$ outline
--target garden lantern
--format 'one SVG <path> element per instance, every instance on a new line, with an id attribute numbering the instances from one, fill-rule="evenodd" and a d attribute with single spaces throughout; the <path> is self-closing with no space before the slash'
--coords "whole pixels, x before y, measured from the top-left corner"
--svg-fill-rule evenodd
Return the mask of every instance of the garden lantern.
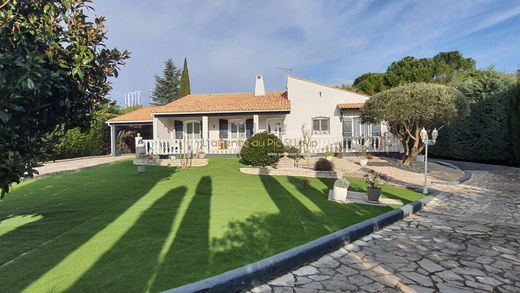
<path id="1" fill-rule="evenodd" d="M 430 145 L 434 145 L 438 136 L 438 130 L 435 128 L 432 132 L 432 138 L 431 140 L 429 139 L 427 130 L 423 127 L 420 133 L 420 135 L 421 139 L 425 146 L 424 170 L 424 179 L 423 194 L 428 194 L 428 165 L 427 167 L 428 161 L 428 146 Z"/>

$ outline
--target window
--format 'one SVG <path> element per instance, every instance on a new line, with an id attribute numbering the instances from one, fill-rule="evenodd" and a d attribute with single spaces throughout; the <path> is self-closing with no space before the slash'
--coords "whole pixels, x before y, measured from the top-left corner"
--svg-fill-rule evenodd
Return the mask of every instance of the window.
<path id="1" fill-rule="evenodd" d="M 201 127 L 200 122 L 196 121 L 192 121 L 194 122 L 186 122 L 186 131 L 187 139 L 200 139 L 201 137 Z"/>
<path id="2" fill-rule="evenodd" d="M 283 125 L 281 121 L 277 119 L 272 119 L 274 120 L 268 120 L 267 125 L 267 132 L 272 133 L 278 135 L 283 134 Z"/>
<path id="3" fill-rule="evenodd" d="M 313 118 L 313 132 L 320 133 L 328 133 L 329 131 L 329 118 L 323 117 L 319 117 L 321 118 Z"/>
<path id="4" fill-rule="evenodd" d="M 244 121 L 242 120 L 238 120 L 236 121 L 232 121 L 230 124 L 230 129 L 231 139 L 245 139 L 246 137 L 246 126 Z"/>

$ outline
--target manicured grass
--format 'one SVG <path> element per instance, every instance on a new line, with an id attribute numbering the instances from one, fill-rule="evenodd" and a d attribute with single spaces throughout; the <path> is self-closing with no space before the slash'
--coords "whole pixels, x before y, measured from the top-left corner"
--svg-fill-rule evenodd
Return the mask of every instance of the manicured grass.
<path id="1" fill-rule="evenodd" d="M 127 292 L 160 291 L 208 277 L 264 258 L 307 242 L 334 231 L 391 210 L 387 208 L 364 205 L 331 203 L 327 201 L 327 192 L 334 180 L 312 179 L 309 187 L 304 187 L 300 178 L 245 175 L 239 172 L 240 162 L 231 158 L 211 158 L 208 167 L 196 167 L 186 170 L 164 167 L 147 167 L 147 174 L 136 174 L 136 168 L 128 160 L 79 172 L 31 181 L 16 187 L 0 204 L 0 292 L 17 292 L 23 290 L 38 292 L 77 291 Z M 384 196 L 400 198 L 406 202 L 420 198 L 421 194 L 385 186 Z M 349 178 L 354 189 L 366 189 L 362 180 Z"/>

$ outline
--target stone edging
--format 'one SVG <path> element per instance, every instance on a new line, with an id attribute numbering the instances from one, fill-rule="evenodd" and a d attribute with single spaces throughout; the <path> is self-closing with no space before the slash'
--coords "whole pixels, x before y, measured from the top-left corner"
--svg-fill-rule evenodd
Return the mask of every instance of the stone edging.
<path id="1" fill-rule="evenodd" d="M 441 181 L 436 181 L 434 182 L 445 183 L 460 184 L 465 182 L 471 179 L 472 177 L 472 173 L 466 170 L 463 170 L 456 166 L 450 163 L 444 161 L 436 160 L 431 160 L 431 162 L 434 162 L 438 164 L 442 165 L 458 170 L 462 171 L 464 174 L 463 176 L 452 182 L 450 181 L 445 182 Z"/>
<path id="2" fill-rule="evenodd" d="M 179 287 L 164 291 L 169 293 L 192 292 L 235 292 L 244 291 L 267 282 L 276 277 L 287 273 L 318 258 L 343 246 L 347 243 L 352 242 L 393 223 L 421 210 L 423 206 L 430 202 L 434 196 L 430 195 L 399 208 L 324 236 L 297 247 L 288 250 L 251 264 L 202 280 Z"/>

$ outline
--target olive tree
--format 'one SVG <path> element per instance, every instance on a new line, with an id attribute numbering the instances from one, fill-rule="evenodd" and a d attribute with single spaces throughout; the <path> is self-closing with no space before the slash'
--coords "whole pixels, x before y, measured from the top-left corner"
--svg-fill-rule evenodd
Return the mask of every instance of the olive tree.
<path id="1" fill-rule="evenodd" d="M 469 108 L 466 100 L 463 94 L 453 87 L 438 84 L 418 83 L 409 83 L 382 92 L 370 98 L 365 104 L 362 109 L 361 118 L 364 123 L 377 123 L 384 121 L 387 125 L 390 132 L 401 141 L 404 151 L 403 163 L 408 166 L 413 162 L 415 158 L 422 150 L 424 146 L 420 138 L 420 130 L 424 127 L 429 130 L 434 127 L 441 129 L 450 122 L 465 118 L 469 113 Z"/>
<path id="2" fill-rule="evenodd" d="M 11 184 L 35 173 L 33 168 L 48 150 L 48 134 L 78 127 L 87 128 L 94 112 L 108 102 L 106 96 L 111 89 L 108 78 L 118 75 L 118 68 L 129 56 L 129 52 L 105 47 L 104 17 L 91 18 L 87 16 L 92 8 L 88 6 L 90 0 L 6 0 L 1 3 L 0 16 L 0 187 L 2 196 L 8 191 Z"/>

